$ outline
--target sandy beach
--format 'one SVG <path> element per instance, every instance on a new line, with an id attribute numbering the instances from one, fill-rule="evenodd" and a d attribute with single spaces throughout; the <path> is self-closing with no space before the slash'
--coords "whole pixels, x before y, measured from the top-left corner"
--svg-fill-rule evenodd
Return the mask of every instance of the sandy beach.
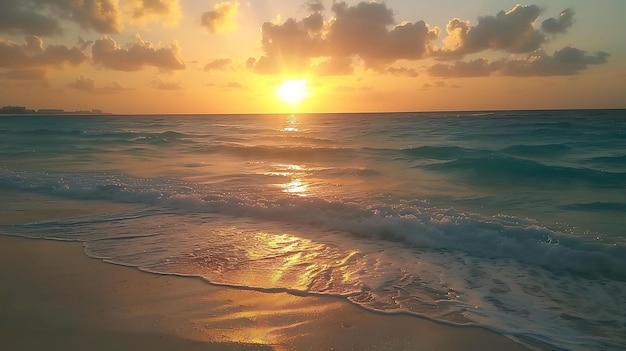
<path id="1" fill-rule="evenodd" d="M 31 239 L 0 235 L 0 350 L 234 350 L 316 351 L 321 350 L 505 350 L 520 351 L 528 349 L 507 338 L 481 328 L 448 326 L 412 316 L 375 313 L 356 306 L 341 298 L 325 296 L 297 296 L 285 293 L 271 293 L 213 285 L 199 278 L 153 274 L 134 268 L 104 262 L 85 255 L 82 243 Z M 0 206 L 0 224 L 18 223 L 119 211 L 127 205 L 62 200 L 34 195 L 13 196 L 4 192 L 7 201 Z"/>
<path id="2" fill-rule="evenodd" d="M 198 279 L 150 274 L 132 268 L 108 264 L 84 255 L 81 244 L 40 240 L 33 240 L 2 236 L 0 240 L 0 342 L 3 350 L 132 350 L 141 349 L 164 350 L 481 350 L 525 350 L 525 348 L 504 337 L 482 329 L 450 327 L 411 316 L 385 315 L 369 312 L 336 298 L 309 296 L 302 297 L 281 293 L 269 293 L 214 286 Z"/>

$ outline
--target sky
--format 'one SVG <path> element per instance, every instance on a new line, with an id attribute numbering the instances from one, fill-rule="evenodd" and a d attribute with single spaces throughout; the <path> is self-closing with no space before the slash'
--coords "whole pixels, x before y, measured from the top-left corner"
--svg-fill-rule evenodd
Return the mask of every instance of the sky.
<path id="1" fill-rule="evenodd" d="M 537 0 L 527 3 L 504 0 L 388 1 L 288 0 L 0 0 L 0 105 L 19 105 L 34 109 L 55 108 L 69 111 L 91 109 L 120 114 L 257 113 L 297 113 L 595 108 L 626 108 L 626 0 Z M 306 81 L 306 98 L 294 106 L 282 101 L 275 92 L 286 80 Z"/>

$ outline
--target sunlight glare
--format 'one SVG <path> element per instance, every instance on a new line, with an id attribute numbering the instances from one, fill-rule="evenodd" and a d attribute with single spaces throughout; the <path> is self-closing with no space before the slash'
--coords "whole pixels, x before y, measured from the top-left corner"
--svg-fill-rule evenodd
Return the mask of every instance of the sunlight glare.
<path id="1" fill-rule="evenodd" d="M 280 99 L 293 107 L 295 107 L 305 98 L 309 95 L 307 87 L 307 80 L 286 80 L 281 86 L 276 89 L 277 94 Z"/>

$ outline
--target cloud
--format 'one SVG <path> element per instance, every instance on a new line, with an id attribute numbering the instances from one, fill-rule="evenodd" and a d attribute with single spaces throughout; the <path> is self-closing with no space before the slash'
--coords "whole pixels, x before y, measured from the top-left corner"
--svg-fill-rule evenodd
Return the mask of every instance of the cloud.
<path id="1" fill-rule="evenodd" d="M 355 6 L 349 6 L 344 2 L 333 3 L 332 9 L 335 14 L 335 19 L 330 26 L 328 34 L 328 40 L 334 54 L 339 54 L 343 56 L 352 55 L 357 55 L 365 61 L 366 65 L 375 66 L 381 63 L 390 63 L 400 59 L 414 60 L 424 57 L 432 46 L 432 42 L 437 39 L 439 33 L 438 29 L 431 29 L 424 21 L 412 22 L 403 22 L 389 30 L 389 27 L 395 23 L 392 10 L 383 3 L 362 2 Z"/>
<path id="2" fill-rule="evenodd" d="M 21 45 L 16 43 L 0 40 L 0 67 L 5 68 L 21 70 L 33 68 L 38 68 L 53 67 L 60 68 L 67 64 L 77 66 L 81 64 L 87 60 L 87 56 L 79 49 L 75 47 L 69 48 L 63 45 L 50 45 L 45 48 L 43 46 L 43 40 L 39 37 L 30 35 L 25 37 L 25 42 Z"/>
<path id="3" fill-rule="evenodd" d="M 92 47 L 92 58 L 94 63 L 104 68 L 122 71 L 135 71 L 140 70 L 148 66 L 152 66 L 157 68 L 161 71 L 166 71 L 181 70 L 187 68 L 179 53 L 179 46 L 175 43 L 168 48 L 161 48 L 157 49 L 149 42 L 142 39 L 137 35 L 136 42 L 127 49 L 121 47 L 112 39 L 106 37 L 96 40 Z"/>
<path id="4" fill-rule="evenodd" d="M 325 8 L 321 0 L 312 0 L 305 3 L 306 8 L 311 12 L 322 12 Z"/>
<path id="5" fill-rule="evenodd" d="M 547 35 L 566 32 L 574 23 L 574 10 L 566 9 L 556 18 L 545 19 L 540 26 L 537 22 L 542 12 L 541 8 L 535 5 L 525 6 L 518 5 L 507 11 L 501 11 L 494 15 L 479 17 L 476 24 L 457 18 L 451 19 L 446 26 L 446 34 L 441 45 L 437 45 L 440 34 L 439 28 L 432 27 L 422 20 L 397 22 L 392 9 L 384 2 L 362 1 L 352 6 L 343 1 L 334 1 L 330 9 L 332 16 L 326 20 L 323 13 L 324 7 L 322 1 L 307 1 L 304 5 L 311 13 L 301 19 L 289 18 L 283 22 L 277 21 L 266 21 L 261 28 L 261 46 L 263 53 L 260 57 L 252 57 L 247 60 L 246 67 L 259 74 L 271 74 L 296 75 L 304 72 L 320 76 L 353 74 L 357 64 L 382 73 L 417 77 L 417 70 L 392 66 L 398 61 L 415 61 L 427 58 L 456 61 L 452 64 L 440 62 L 427 69 L 431 75 L 442 77 L 483 77 L 495 74 L 516 76 L 539 75 L 567 75 L 578 74 L 589 66 L 606 62 L 608 54 L 601 52 L 591 56 L 580 49 L 566 48 L 551 55 L 545 54 L 543 46 L 548 40 Z M 487 51 L 498 51 L 510 54 L 529 56 L 522 59 L 509 58 L 491 61 L 481 58 L 470 61 L 458 61 L 465 56 Z"/>
<path id="6" fill-rule="evenodd" d="M 96 82 L 92 79 L 86 78 L 83 76 L 81 76 L 73 82 L 66 84 L 67 87 L 78 90 L 84 92 L 94 93 L 99 94 L 107 94 L 120 92 L 130 90 L 122 87 L 117 81 L 113 81 L 113 82 L 105 86 L 101 87 L 96 87 Z"/>
<path id="7" fill-rule="evenodd" d="M 225 1 L 214 5 L 213 10 L 203 13 L 201 17 L 201 23 L 210 33 L 214 33 L 234 28 L 235 26 L 234 22 L 238 12 L 239 1 L 230 2 L 229 1 Z"/>
<path id="8" fill-rule="evenodd" d="M 95 81 L 92 79 L 86 78 L 83 76 L 81 76 L 73 82 L 67 84 L 66 86 L 73 89 L 83 91 L 94 91 L 95 87 Z"/>
<path id="9" fill-rule="evenodd" d="M 493 74 L 504 76 L 526 77 L 535 76 L 565 76 L 578 74 L 582 71 L 587 69 L 589 65 L 598 65 L 606 63 L 609 54 L 605 52 L 598 52 L 592 55 L 587 54 L 585 51 L 571 47 L 566 47 L 557 51 L 553 55 L 549 55 L 542 51 L 535 52 L 522 59 L 504 59 L 491 62 L 482 58 L 467 62 L 460 61 L 453 64 L 448 64 L 438 63 L 432 66 L 426 71 L 433 76 L 440 77 L 480 77 L 489 76 Z"/>
<path id="10" fill-rule="evenodd" d="M 128 90 L 133 90 L 131 89 L 127 89 L 122 87 L 117 81 L 113 81 L 112 83 L 103 87 L 99 88 L 96 88 L 97 92 L 104 93 L 113 93 L 120 92 Z"/>
<path id="11" fill-rule="evenodd" d="M 125 7 L 131 18 L 135 23 L 161 21 L 167 25 L 174 25 L 179 22 L 181 15 L 179 0 L 128 0 Z"/>
<path id="12" fill-rule="evenodd" d="M 29 1 L 19 0 L 2 0 L 0 3 L 0 32 L 4 32 L 12 34 L 26 34 L 42 36 L 49 36 L 59 34 L 62 32 L 61 28 L 57 20 L 48 16 L 42 14 L 36 11 L 34 4 Z"/>
<path id="13" fill-rule="evenodd" d="M 122 30 L 120 14 L 121 14 L 117 0 L 83 0 L 79 1 L 73 0 L 25 0 L 28 2 L 32 2 L 36 4 L 43 4 L 58 9 L 68 18 L 78 23 L 84 29 L 92 29 L 101 33 L 118 33 Z"/>
<path id="14" fill-rule="evenodd" d="M 344 2 L 335 2 L 332 6 L 333 18 L 326 22 L 321 12 L 315 12 L 300 20 L 290 18 L 281 24 L 266 22 L 262 24 L 262 48 L 265 54 L 258 59 L 248 59 L 248 67 L 261 74 L 272 74 L 288 72 L 299 72 L 310 69 L 329 74 L 352 73 L 352 57 L 359 57 L 369 68 L 377 68 L 401 59 L 417 59 L 425 57 L 433 47 L 433 42 L 438 36 L 438 30 L 431 28 L 422 21 L 414 22 L 403 22 L 396 26 L 392 10 L 385 3 L 363 2 L 351 7 Z M 308 4 L 313 5 L 313 9 L 319 8 L 316 2 Z"/>
<path id="15" fill-rule="evenodd" d="M 422 90 L 425 90 L 433 88 L 440 88 L 444 86 L 445 84 L 445 82 L 441 81 L 435 81 L 437 82 L 433 82 L 433 84 L 429 83 L 424 83 L 422 87 Z"/>
<path id="16" fill-rule="evenodd" d="M 180 82 L 170 82 L 164 81 L 158 78 L 155 78 L 151 83 L 152 87 L 153 87 L 160 90 L 181 90 L 182 88 L 180 84 Z"/>
<path id="17" fill-rule="evenodd" d="M 284 24 L 275 24 L 271 22 L 265 22 L 262 26 L 262 37 L 261 44 L 263 49 L 266 54 L 259 59 L 248 60 L 247 66 L 253 68 L 255 72 L 263 74 L 279 73 L 282 71 L 302 71 L 309 67 L 311 63 L 311 58 L 322 55 L 324 51 L 323 44 L 323 39 L 321 38 L 320 21 L 323 25 L 323 19 L 319 13 L 315 13 L 310 15 L 300 22 L 290 17 Z"/>
<path id="18" fill-rule="evenodd" d="M 232 63 L 232 59 L 216 59 L 204 65 L 204 71 L 207 72 L 213 70 L 224 70 Z"/>
<path id="19" fill-rule="evenodd" d="M 468 22 L 456 18 L 451 20 L 446 27 L 448 35 L 444 40 L 445 48 L 439 53 L 445 56 L 460 56 L 487 50 L 500 50 L 512 53 L 526 53 L 536 51 L 545 40 L 544 34 L 534 28 L 533 24 L 541 14 L 541 10 L 537 5 L 523 6 L 518 5 L 508 12 L 501 11 L 495 16 L 488 16 L 480 17 L 476 26 L 470 27 Z"/>
<path id="20" fill-rule="evenodd" d="M 465 55 L 490 50 L 502 51 L 515 54 L 530 53 L 540 49 L 547 40 L 543 32 L 553 34 L 566 32 L 573 24 L 574 11 L 569 8 L 561 12 L 558 18 L 550 18 L 542 22 L 541 29 L 535 28 L 535 23 L 543 11 L 536 5 L 525 6 L 517 5 L 509 11 L 501 11 L 494 16 L 483 16 L 478 18 L 478 23 L 474 26 L 470 26 L 470 22 L 456 18 L 449 21 L 446 27 L 447 36 L 443 40 L 443 45 L 441 49 L 431 51 L 433 57 L 444 59 L 456 59 Z"/>
<path id="21" fill-rule="evenodd" d="M 81 52 L 82 51 L 85 51 L 89 46 L 93 44 L 93 41 L 86 41 L 81 37 L 79 36 L 77 43 L 80 47 Z"/>
<path id="22" fill-rule="evenodd" d="M 335 19 L 329 28 L 328 37 L 328 41 L 333 48 L 333 53 L 337 53 L 344 56 L 356 54 L 360 56 L 371 57 L 380 56 L 385 48 L 385 43 L 388 37 L 389 32 L 388 27 L 394 24 L 393 12 L 386 4 L 370 2 L 361 2 L 355 6 L 349 6 L 344 2 L 337 2 L 332 5 L 332 10 L 335 14 Z"/>
<path id="23" fill-rule="evenodd" d="M 61 34 L 62 30 L 59 20 L 68 20 L 78 23 L 82 29 L 91 30 L 101 33 L 120 33 L 123 28 L 122 22 L 139 24 L 152 21 L 159 21 L 166 24 L 176 24 L 180 18 L 180 9 L 179 0 L 122 0 L 122 7 L 119 0 L 0 0 L 0 32 L 6 32 L 12 34 L 28 34 L 46 36 Z"/>
<path id="24" fill-rule="evenodd" d="M 427 90 L 433 88 L 455 88 L 453 89 L 461 88 L 461 86 L 454 84 L 448 85 L 446 82 L 442 81 L 436 81 L 431 84 L 430 83 L 426 83 L 422 86 L 421 90 Z"/>
<path id="25" fill-rule="evenodd" d="M 542 22 L 541 28 L 544 32 L 554 34 L 561 33 L 565 33 L 573 24 L 574 11 L 570 7 L 561 12 L 558 18 L 550 18 Z"/>
<path id="26" fill-rule="evenodd" d="M 605 52 L 598 52 L 592 55 L 588 55 L 585 51 L 571 47 L 566 47 L 557 51 L 551 56 L 541 52 L 521 60 L 512 60 L 504 61 L 498 71 L 503 75 L 512 76 L 560 76 L 575 75 L 586 69 L 590 65 L 598 65 L 606 63 L 609 54 Z"/>
<path id="27" fill-rule="evenodd" d="M 419 74 L 416 69 L 412 68 L 400 67 L 390 67 L 385 70 L 386 73 L 391 74 L 397 76 L 402 76 L 415 77 L 419 76 Z"/>
<path id="28" fill-rule="evenodd" d="M 489 76 L 496 68 L 488 60 L 481 58 L 469 62 L 459 61 L 452 64 L 448 64 L 438 63 L 432 66 L 427 70 L 429 74 L 439 77 L 480 77 Z"/>
<path id="29" fill-rule="evenodd" d="M 213 83 L 209 83 L 205 84 L 205 86 L 215 88 L 233 90 L 242 90 L 247 91 L 248 89 L 246 86 L 238 82 L 230 82 L 226 83 L 219 83 L 221 84 Z"/>
<path id="30" fill-rule="evenodd" d="M 313 73 L 319 76 L 334 76 L 349 75 L 354 72 L 353 63 L 353 59 L 350 57 L 325 57 L 327 58 L 322 58 L 319 62 L 312 64 L 310 68 Z"/>

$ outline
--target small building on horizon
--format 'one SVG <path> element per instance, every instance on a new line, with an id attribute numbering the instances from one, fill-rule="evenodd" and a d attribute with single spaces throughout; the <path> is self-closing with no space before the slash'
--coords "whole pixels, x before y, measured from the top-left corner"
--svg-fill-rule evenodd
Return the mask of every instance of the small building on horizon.
<path id="1" fill-rule="evenodd" d="M 62 109 L 41 109 L 37 110 L 38 115 L 39 114 L 62 114 L 66 112 Z"/>
<path id="2" fill-rule="evenodd" d="M 23 106 L 14 106 L 9 105 L 5 106 L 2 106 L 1 110 L 0 108 L 0 113 L 5 114 L 24 114 L 35 113 L 35 110 L 29 109 Z"/>

